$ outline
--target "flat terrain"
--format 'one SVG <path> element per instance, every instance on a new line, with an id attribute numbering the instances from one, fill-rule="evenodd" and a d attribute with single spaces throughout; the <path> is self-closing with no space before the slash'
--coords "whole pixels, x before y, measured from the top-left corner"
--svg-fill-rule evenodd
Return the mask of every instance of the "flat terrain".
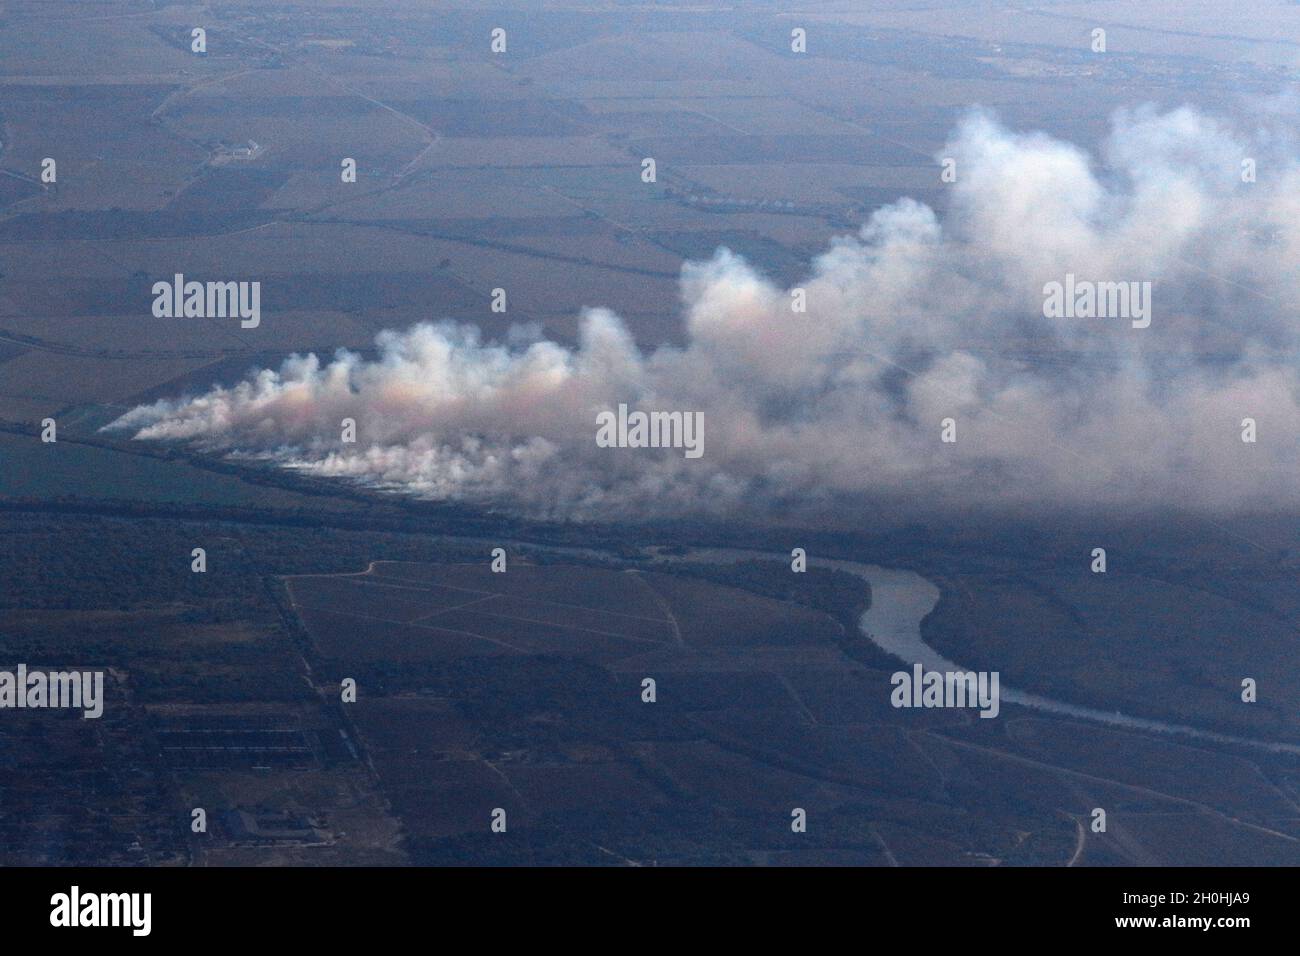
<path id="1" fill-rule="evenodd" d="M 518 564 L 494 574 L 485 561 L 470 566 L 375 562 L 363 573 L 288 578 L 287 591 L 323 661 L 317 673 L 357 679 L 358 702 L 345 708 L 405 832 L 407 849 L 417 862 L 799 863 L 922 864 L 1217 862 L 1201 832 L 1239 843 L 1239 859 L 1279 863 L 1300 861 L 1300 813 L 1288 759 L 1194 747 L 1157 736 L 1117 732 L 1008 710 L 994 722 L 959 711 L 901 711 L 888 706 L 890 670 L 856 661 L 846 628 L 827 613 L 693 578 L 646 571 Z M 1111 825 L 1104 835 L 1085 831 L 1094 806 L 1107 807 Z M 816 822 L 805 835 L 790 833 L 790 812 L 799 806 Z M 507 812 L 508 836 L 487 832 L 495 808 Z M 656 681 L 656 702 L 641 701 L 641 681 Z"/>
<path id="2" fill-rule="evenodd" d="M 1157 515 L 1078 524 L 1047 514 L 957 526 L 883 526 L 854 535 L 735 527 L 523 527 L 513 519 L 415 503 L 97 431 L 131 406 L 228 384 L 299 351 L 371 350 L 376 332 L 441 318 L 471 323 L 499 342 L 517 322 L 570 342 L 584 307 L 615 308 L 643 347 L 681 341 L 679 270 L 726 246 L 781 283 L 796 284 L 830 243 L 903 195 L 946 211 L 939 161 L 953 125 L 974 105 L 1092 150 L 1117 106 L 1195 104 L 1224 115 L 1300 80 L 1300 5 L 1253 0 L 1011 5 L 983 0 L 491 5 L 420 0 L 237 1 L 208 7 L 143 0 L 0 0 L 0 665 L 105 668 L 108 701 L 102 721 L 15 711 L 0 713 L 0 864 L 684 863 L 925 865 L 1300 864 L 1300 764 L 1288 756 L 1127 732 L 1004 706 L 1000 719 L 889 707 L 891 661 L 855 632 L 862 585 L 769 569 L 651 570 L 644 549 L 654 545 L 816 546 L 811 552 L 918 569 L 943 591 L 924 637 L 951 658 L 1060 699 L 1267 740 L 1295 740 L 1300 559 L 1293 516 L 1219 526 Z M 262 282 L 262 325 L 152 317 L 152 283 L 174 276 Z M 556 563 L 553 552 L 513 548 L 507 574 L 489 570 L 487 538 L 606 548 L 624 560 Z M 1004 358 L 1070 365 L 1008 336 Z M 1084 556 L 1101 539 L 1111 551 L 1111 572 L 1093 577 Z M 1095 26 L 1108 29 L 1108 54 L 1088 55 Z M 1259 703 L 1239 702 L 1241 678 L 1258 679 Z M 507 835 L 487 830 L 496 807 L 508 811 Z M 1087 829 L 1097 806 L 1109 812 L 1105 835 Z M 340 703 L 342 679 L 358 681 L 357 703 Z M 794 807 L 808 811 L 808 833 L 790 832 Z M 208 571 L 190 572 L 192 548 L 206 548 Z M 39 440 L 43 418 L 57 419 L 58 442 Z M 207 29 L 207 53 L 191 52 L 190 31 Z M 793 29 L 807 30 L 807 54 L 790 50 Z M 207 810 L 207 833 L 190 830 L 194 808 Z M 508 311 L 491 311 L 493 289 L 508 291 Z M 656 182 L 641 182 L 642 159 L 656 159 Z M 495 27 L 509 34 L 505 53 L 488 46 Z M 343 159 L 356 159 L 357 182 L 341 181 Z M 641 702 L 644 678 L 656 680 L 656 703 Z"/>
<path id="3" fill-rule="evenodd" d="M 1253 92 L 1273 93 L 1300 36 L 1257 27 L 1211 2 L 1179 4 L 1178 31 L 1159 28 L 1176 8 L 1072 3 L 1013 16 L 996 4 L 965 0 L 930 3 L 820 3 L 803 9 L 772 1 L 706 10 L 697 5 L 539 4 L 532 9 L 484 10 L 477 5 L 367 0 L 321 4 L 233 3 L 211 10 L 133 0 L 9 0 L 0 6 L 0 421 L 32 425 L 51 415 L 70 428 L 91 428 L 141 400 L 197 389 L 300 350 L 367 348 L 379 330 L 437 318 L 474 322 L 493 338 L 526 321 L 564 342 L 584 307 L 605 305 L 621 313 L 644 346 L 680 338 L 678 277 L 682 263 L 728 246 L 783 283 L 795 284 L 834 236 L 856 231 L 872 209 L 906 195 L 944 210 L 937 158 L 954 124 L 973 104 L 995 110 L 1013 127 L 1037 128 L 1085 145 L 1096 141 L 1115 107 L 1143 100 L 1171 107 L 1193 96 L 1210 111 Z M 162 320 L 151 316 L 151 283 L 179 272 L 193 279 L 260 280 L 265 318 L 256 330 L 217 320 Z M 115 497 L 116 488 L 54 481 L 45 494 Z M 1108 55 L 1090 58 L 1087 46 L 1094 21 L 1110 28 Z M 493 288 L 509 292 L 506 314 L 489 308 Z M 206 54 L 189 49 L 194 27 L 207 30 Z M 807 30 L 807 53 L 789 48 L 794 28 Z M 1295 17 L 1263 2 L 1273 23 L 1295 24 Z M 356 159 L 357 182 L 341 181 L 342 159 Z M 645 157 L 657 162 L 657 182 L 639 179 Z M 57 181 L 41 182 L 45 158 L 57 161 Z M 489 37 L 506 29 L 507 49 L 493 54 Z M 34 493 L 22 482 L 2 493 Z M 40 456 L 24 446 L 6 456 Z"/>
<path id="4" fill-rule="evenodd" d="M 870 596 L 861 581 L 823 571 L 793 576 L 780 564 L 652 569 L 642 561 L 589 566 L 513 545 L 506 573 L 491 572 L 487 544 L 423 534 L 344 530 L 350 512 L 335 515 L 336 527 L 295 527 L 292 510 L 258 525 L 200 517 L 67 514 L 31 509 L 6 513 L 0 573 L 7 582 L 0 619 L 6 666 L 107 667 L 107 714 L 100 722 L 8 710 L 0 729 L 0 754 L 11 769 L 0 784 L 0 861 L 8 863 L 633 863 L 1050 865 L 1300 863 L 1300 762 L 1287 755 L 1126 731 L 1052 717 L 1006 704 L 995 721 L 961 710 L 897 710 L 889 702 L 894 662 L 861 638 L 852 624 Z M 1114 710 L 1118 697 L 1083 700 L 1087 676 L 1043 660 L 1025 669 L 1025 653 L 952 624 L 942 606 L 927 623 L 927 639 L 946 649 L 964 639 L 963 659 L 997 666 L 1026 686 Z M 982 582 L 952 578 L 953 563 L 973 573 L 997 553 L 976 560 L 952 539 L 904 552 L 882 540 L 858 557 L 919 564 L 954 597 Z M 1194 724 L 1266 738 L 1279 703 L 1264 679 L 1258 724 L 1232 726 L 1230 707 L 1189 715 Z M 1158 643 L 1148 642 L 1141 673 L 1169 682 Z M 1030 627 L 1038 590 L 1005 595 Z M 190 572 L 190 548 L 207 547 L 208 572 Z M 208 833 L 188 829 L 196 806 L 209 812 Z M 1107 809 L 1107 833 L 1087 829 L 1095 807 Z M 789 830 L 794 807 L 808 812 L 807 833 Z M 507 834 L 487 829 L 496 808 L 507 811 Z M 356 703 L 339 700 L 344 678 L 357 681 Z M 1175 544 L 1149 535 L 1148 546 L 1176 556 Z M 982 623 L 991 611 L 965 608 L 958 616 Z M 655 679 L 655 703 L 640 699 L 645 678 Z"/>

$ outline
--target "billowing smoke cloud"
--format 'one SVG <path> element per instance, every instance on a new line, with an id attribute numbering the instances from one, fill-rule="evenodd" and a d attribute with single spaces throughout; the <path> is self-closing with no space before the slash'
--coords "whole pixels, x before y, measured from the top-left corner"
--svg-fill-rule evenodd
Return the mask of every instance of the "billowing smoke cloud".
<path id="1" fill-rule="evenodd" d="M 301 355 L 232 387 L 134 409 L 112 425 L 145 440 L 187 440 L 209 449 L 265 454 L 286 467 L 538 516 L 608 518 L 690 514 L 789 515 L 868 503 L 916 509 L 1027 507 L 1170 507 L 1219 512 L 1296 508 L 1300 393 L 1296 356 L 1300 301 L 1300 169 L 1276 137 L 1256 131 L 1247 142 L 1193 109 L 1120 114 L 1099 159 L 1046 135 L 1013 133 L 982 113 L 965 120 L 941 155 L 957 160 L 951 206 L 942 223 L 930 208 L 906 199 L 877 211 L 856 236 L 839 239 L 810 266 L 804 313 L 792 310 L 792 297 L 725 249 L 682 272 L 686 345 L 641 351 L 617 316 L 601 308 L 586 311 L 575 347 L 537 340 L 485 344 L 472 327 L 444 322 L 380 334 L 374 361 L 341 350 L 329 361 Z M 622 403 L 633 409 L 703 412 L 705 454 L 692 460 L 677 450 L 598 447 L 597 415 Z M 1151 282 L 1151 326 L 1137 329 L 1128 318 L 1045 318 L 1044 286 L 1070 274 L 1082 282 Z M 339 442 L 343 418 L 357 420 L 357 444 Z M 1258 441 L 1242 442 L 1242 421 L 1256 420 Z M 941 442 L 941 422 L 956 422 L 956 442 Z M 1242 181 L 1245 159 L 1254 160 L 1257 182 Z"/>

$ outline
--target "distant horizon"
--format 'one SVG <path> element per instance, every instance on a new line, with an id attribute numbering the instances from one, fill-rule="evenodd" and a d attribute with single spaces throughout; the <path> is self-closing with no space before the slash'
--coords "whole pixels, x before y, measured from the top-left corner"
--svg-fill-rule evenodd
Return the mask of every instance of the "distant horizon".
<path id="1" fill-rule="evenodd" d="M 819 909 L 924 927 L 938 893 L 960 925 L 1013 941 L 1170 928 L 1207 933 L 1283 925 L 1283 874 L 1300 863 L 1300 133 L 1300 4 L 1269 0 L 1062 4 L 1019 9 L 980 0 L 725 4 L 252 2 L 206 7 L 141 0 L 0 1 L 0 753 L 0 872 L 7 930 L 241 943 L 277 919 L 300 945 L 428 928 L 431 901 L 492 928 L 556 923 L 546 894 L 483 892 L 460 868 L 523 868 L 582 901 L 563 918 L 628 931 L 626 888 L 582 869 L 671 868 L 634 892 L 671 934 L 690 916 L 687 868 L 818 868 Z M 781 881 L 750 903 L 786 915 L 799 889 Z"/>

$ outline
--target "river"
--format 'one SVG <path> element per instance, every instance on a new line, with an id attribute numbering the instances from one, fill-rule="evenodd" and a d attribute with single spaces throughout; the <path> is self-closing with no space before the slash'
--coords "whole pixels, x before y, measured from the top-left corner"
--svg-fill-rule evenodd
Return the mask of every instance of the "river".
<path id="1" fill-rule="evenodd" d="M 858 622 L 863 634 L 879 647 L 908 666 L 919 663 L 928 671 L 964 671 L 968 669 L 948 659 L 923 641 L 920 628 L 923 620 L 936 605 L 941 592 L 935 584 L 915 572 L 835 559 L 819 559 L 816 565 L 846 572 L 867 581 L 871 588 L 872 604 Z M 1137 717 L 1074 704 L 1008 687 L 1000 681 L 1000 700 L 1046 712 L 1123 728 L 1185 737 L 1282 753 L 1300 754 L 1300 745 L 1256 740 L 1153 719 Z M 734 563 L 745 560 L 772 560 L 788 563 L 790 555 L 734 549 L 699 549 L 681 557 L 660 556 L 657 560 L 664 562 Z"/>

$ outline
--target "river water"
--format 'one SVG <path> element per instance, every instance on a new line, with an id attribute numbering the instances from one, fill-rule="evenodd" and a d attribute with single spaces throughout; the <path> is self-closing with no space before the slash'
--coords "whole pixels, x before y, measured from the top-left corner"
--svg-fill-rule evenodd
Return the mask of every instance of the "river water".
<path id="1" fill-rule="evenodd" d="M 843 560 L 821 559 L 815 565 L 845 572 L 868 581 L 872 595 L 871 608 L 861 616 L 859 625 L 864 635 L 880 648 L 909 666 L 919 662 L 927 671 L 967 671 L 922 641 L 920 624 L 935 606 L 940 596 L 939 587 L 915 572 Z M 1000 700 L 1043 711 L 1113 726 L 1300 755 L 1300 745 L 1255 740 L 1193 727 L 1081 706 L 1008 687 L 1000 682 Z M 746 560 L 790 561 L 790 555 L 734 549 L 699 549 L 681 557 L 660 556 L 659 561 L 670 562 L 733 563 Z"/>

